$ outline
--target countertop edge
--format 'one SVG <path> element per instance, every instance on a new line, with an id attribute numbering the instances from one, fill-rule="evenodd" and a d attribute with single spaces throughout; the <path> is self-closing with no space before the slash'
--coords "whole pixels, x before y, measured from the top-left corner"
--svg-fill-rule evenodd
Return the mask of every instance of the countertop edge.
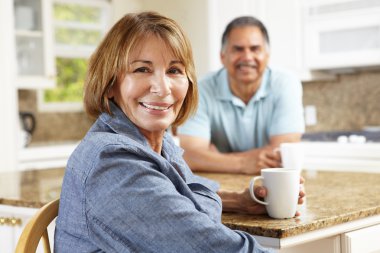
<path id="1" fill-rule="evenodd" d="M 314 222 L 306 225 L 304 224 L 297 226 L 292 226 L 288 228 L 283 228 L 279 229 L 273 228 L 269 228 L 253 227 L 249 225 L 239 224 L 234 224 L 227 222 L 223 222 L 223 224 L 232 229 L 239 230 L 249 233 L 253 235 L 258 236 L 268 237 L 276 239 L 281 239 L 299 235 L 307 232 L 311 232 L 322 229 L 331 227 L 353 221 L 358 221 L 362 219 L 378 215 L 380 215 L 380 207 L 376 207 L 374 208 L 370 208 L 366 210 L 362 210 L 358 212 L 354 212 L 346 214 L 341 216 L 337 216 L 325 219 L 324 218 L 322 222 L 317 220 Z"/>

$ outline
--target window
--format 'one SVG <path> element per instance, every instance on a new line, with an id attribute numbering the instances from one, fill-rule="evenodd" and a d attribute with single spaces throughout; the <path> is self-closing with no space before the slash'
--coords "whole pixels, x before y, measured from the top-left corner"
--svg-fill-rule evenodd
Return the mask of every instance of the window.
<path id="1" fill-rule="evenodd" d="M 53 89 L 46 89 L 38 92 L 39 109 L 42 111 L 69 111 L 82 110 L 83 85 L 86 72 L 88 59 L 99 43 L 108 29 L 110 17 L 110 3 L 105 0 L 54 0 L 52 13 L 53 17 L 54 43 L 54 52 L 57 76 L 56 81 L 56 87 Z"/>

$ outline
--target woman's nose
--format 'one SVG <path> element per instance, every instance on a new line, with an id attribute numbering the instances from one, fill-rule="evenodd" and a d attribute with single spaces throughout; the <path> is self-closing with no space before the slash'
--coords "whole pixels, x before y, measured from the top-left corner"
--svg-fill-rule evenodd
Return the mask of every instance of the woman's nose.
<path id="1" fill-rule="evenodd" d="M 161 97 L 164 97 L 170 94 L 171 94 L 171 86 L 169 78 L 164 74 L 156 74 L 153 79 L 152 82 L 150 90 L 150 92 L 155 94 Z"/>

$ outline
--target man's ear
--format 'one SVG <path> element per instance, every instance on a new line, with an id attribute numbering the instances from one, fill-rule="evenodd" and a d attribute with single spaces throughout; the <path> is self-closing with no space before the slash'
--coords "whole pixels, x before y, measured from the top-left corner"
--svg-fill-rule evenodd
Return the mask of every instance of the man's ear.
<path id="1" fill-rule="evenodd" d="M 220 60 L 223 65 L 224 65 L 225 54 L 224 53 L 222 49 L 220 52 Z"/>

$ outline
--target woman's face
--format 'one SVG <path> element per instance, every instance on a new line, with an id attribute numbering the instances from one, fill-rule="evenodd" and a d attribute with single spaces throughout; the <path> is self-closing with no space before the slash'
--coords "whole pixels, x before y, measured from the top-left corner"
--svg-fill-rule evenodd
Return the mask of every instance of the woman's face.
<path id="1" fill-rule="evenodd" d="M 131 52 L 127 64 L 127 71 L 122 81 L 114 86 L 109 93 L 109 97 L 113 97 L 115 101 L 132 122 L 136 125 L 145 136 L 149 135 L 156 132 L 161 133 L 173 123 L 177 116 L 180 110 L 188 90 L 189 82 L 185 70 L 185 66 L 179 59 L 175 57 L 172 51 L 163 40 L 153 35 L 152 35 L 140 43 L 140 46 Z"/>

